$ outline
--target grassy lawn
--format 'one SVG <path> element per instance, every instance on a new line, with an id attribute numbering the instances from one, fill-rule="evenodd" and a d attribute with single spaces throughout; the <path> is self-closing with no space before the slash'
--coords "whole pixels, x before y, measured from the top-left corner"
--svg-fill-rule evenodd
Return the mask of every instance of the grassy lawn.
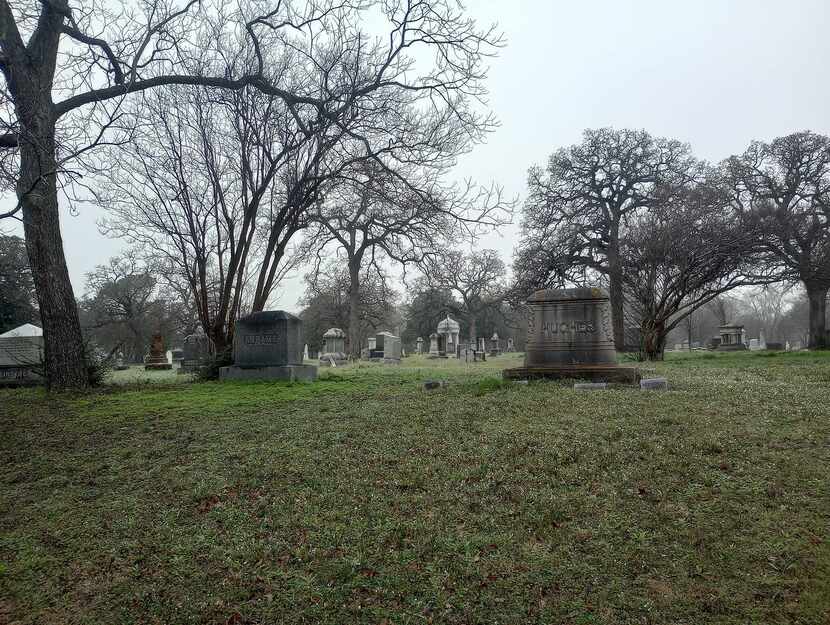
<path id="1" fill-rule="evenodd" d="M 350 366 L 324 371 L 316 384 L 196 383 L 169 373 L 118 372 L 120 383 L 85 397 L 48 397 L 40 390 L 0 390 L 0 623 L 457 623 L 682 624 L 829 623 L 830 612 L 830 354 L 678 354 L 645 370 L 670 378 L 670 392 L 645 392 L 631 388 L 581 393 L 562 383 L 501 384 L 499 369 L 520 364 L 519 358 L 505 356 L 477 365 L 409 358 L 404 366 Z M 432 392 L 421 388 L 424 379 L 447 379 L 450 384 Z"/>

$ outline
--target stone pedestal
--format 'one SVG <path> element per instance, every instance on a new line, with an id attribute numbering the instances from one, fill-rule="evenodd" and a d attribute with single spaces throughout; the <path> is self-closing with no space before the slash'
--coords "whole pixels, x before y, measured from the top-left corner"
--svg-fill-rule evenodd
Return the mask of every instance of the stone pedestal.
<path id="1" fill-rule="evenodd" d="M 163 339 L 160 333 L 153 335 L 151 344 L 150 355 L 145 360 L 145 370 L 168 370 L 172 369 L 172 364 L 168 360 L 164 345 Z"/>
<path id="2" fill-rule="evenodd" d="M 448 316 L 437 325 L 437 334 L 439 338 L 438 350 L 441 357 L 456 357 L 458 353 L 460 330 L 460 324 Z"/>
<path id="3" fill-rule="evenodd" d="M 583 379 L 598 382 L 638 383 L 640 378 L 638 370 L 633 367 L 617 365 L 611 323 L 610 301 L 607 293 L 601 288 L 577 288 L 560 290 L 541 290 L 532 294 L 528 300 L 529 309 L 527 342 L 524 367 L 503 370 L 504 379 Z"/>
<path id="4" fill-rule="evenodd" d="M 233 352 L 234 365 L 220 368 L 220 380 L 266 380 L 311 381 L 317 378 L 317 367 L 303 364 L 303 350 L 304 342 L 302 322 L 298 317 L 284 311 L 261 311 L 249 315 L 238 320 L 235 328 Z"/>
<path id="5" fill-rule="evenodd" d="M 220 380 L 264 380 L 287 381 L 298 381 L 309 382 L 317 379 L 317 367 L 310 365 L 286 365 L 284 366 L 267 366 L 252 368 L 245 368 L 237 366 L 221 367 L 220 372 Z"/>
<path id="6" fill-rule="evenodd" d="M 430 346 L 429 350 L 428 357 L 429 358 L 433 359 L 442 357 L 440 353 L 439 346 L 439 338 L 437 333 L 432 333 L 429 338 L 430 338 Z"/>
<path id="7" fill-rule="evenodd" d="M 345 351 L 345 342 L 346 334 L 341 328 L 330 328 L 323 336 L 323 345 L 322 352 L 319 358 L 319 366 L 343 365 L 348 363 L 348 357 Z"/>
<path id="8" fill-rule="evenodd" d="M 501 347 L 500 338 L 497 333 L 494 333 L 490 340 L 490 350 L 489 355 L 492 357 L 499 356 L 502 352 Z"/>
<path id="9" fill-rule="evenodd" d="M 745 335 L 744 326 L 738 324 L 726 325 L 720 326 L 719 331 L 721 339 L 716 351 L 742 351 L 748 349 L 744 339 Z"/>

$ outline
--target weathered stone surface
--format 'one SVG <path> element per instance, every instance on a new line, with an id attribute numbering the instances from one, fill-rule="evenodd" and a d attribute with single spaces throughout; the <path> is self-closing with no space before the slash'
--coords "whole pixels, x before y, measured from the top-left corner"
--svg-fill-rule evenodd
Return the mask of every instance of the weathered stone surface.
<path id="1" fill-rule="evenodd" d="M 494 357 L 500 355 L 502 352 L 501 347 L 501 343 L 500 338 L 497 333 L 494 333 L 490 340 L 490 346 L 489 355 Z"/>
<path id="2" fill-rule="evenodd" d="M 168 370 L 172 369 L 172 364 L 168 361 L 163 339 L 161 333 L 155 333 L 152 338 L 149 356 L 145 358 L 145 370 Z"/>
<path id="3" fill-rule="evenodd" d="M 323 336 L 323 346 L 319 361 L 320 366 L 334 366 L 347 364 L 348 358 L 345 347 L 345 342 L 346 334 L 341 328 L 330 328 Z"/>
<path id="4" fill-rule="evenodd" d="M 728 324 L 719 327 L 720 339 L 721 339 L 716 351 L 739 351 L 746 350 L 747 346 L 744 341 L 745 331 L 743 325 L 737 324 Z"/>
<path id="5" fill-rule="evenodd" d="M 583 379 L 598 382 L 615 382 L 636 384 L 640 375 L 636 368 L 617 366 L 611 323 L 611 311 L 608 293 L 602 289 L 588 287 L 559 290 L 540 290 L 532 294 L 527 301 L 529 307 L 527 340 L 524 367 L 505 370 L 502 375 L 507 379 Z"/>
<path id="6" fill-rule="evenodd" d="M 604 382 L 597 383 L 575 383 L 573 387 L 576 390 L 603 390 L 608 388 L 608 384 Z"/>
<path id="7" fill-rule="evenodd" d="M 642 379 L 640 382 L 640 388 L 644 390 L 668 390 L 668 382 L 666 378 L 652 378 L 648 379 Z"/>
<path id="8" fill-rule="evenodd" d="M 210 357 L 210 343 L 208 338 L 204 332 L 198 331 L 185 337 L 183 341 L 183 356 L 185 361 L 201 361 Z"/>
<path id="9" fill-rule="evenodd" d="M 198 331 L 186 336 L 183 341 L 183 358 L 178 373 L 182 374 L 195 372 L 200 367 L 204 365 L 210 358 L 210 340 L 203 331 Z"/>
<path id="10" fill-rule="evenodd" d="M 220 380 L 263 380 L 286 381 L 313 381 L 317 379 L 317 367 L 310 365 L 286 365 L 282 366 L 242 367 L 232 366 L 220 368 Z"/>
<path id="11" fill-rule="evenodd" d="M 298 317 L 284 311 L 261 311 L 249 315 L 238 320 L 236 324 L 233 349 L 234 365 L 220 368 L 220 380 L 272 380 L 311 381 L 317 378 L 317 367 L 303 364 L 303 354 L 304 340 L 302 322 Z"/>
<path id="12" fill-rule="evenodd" d="M 375 337 L 375 348 L 370 351 L 370 358 L 384 361 L 382 362 L 397 364 L 392 361 L 400 361 L 402 352 L 401 347 L 401 338 L 387 332 L 378 332 Z"/>
<path id="13" fill-rule="evenodd" d="M 438 388 L 447 386 L 449 381 L 443 380 L 428 380 L 423 383 L 423 388 L 426 390 L 433 390 Z"/>
<path id="14" fill-rule="evenodd" d="M 428 357 L 431 358 L 438 358 L 442 357 L 440 353 L 439 346 L 439 338 L 437 333 L 432 333 L 429 338 L 430 338 L 430 345 Z"/>
<path id="15" fill-rule="evenodd" d="M 457 355 L 459 342 L 460 328 L 460 324 L 448 316 L 437 325 L 438 351 L 440 356 L 444 356 L 453 357 Z"/>
<path id="16" fill-rule="evenodd" d="M 293 365 L 303 365 L 304 338 L 301 319 L 290 313 L 283 311 L 263 311 L 250 314 L 238 320 L 235 327 L 233 351 L 234 365 L 242 368 Z"/>
<path id="17" fill-rule="evenodd" d="M 533 293 L 527 301 L 530 308 L 525 363 L 529 367 L 538 365 L 605 364 L 616 364 L 616 354 L 613 341 L 610 301 L 606 292 L 598 288 L 576 288 L 560 290 L 543 290 Z"/>
<path id="18" fill-rule="evenodd" d="M 570 366 L 550 366 L 522 367 L 503 370 L 503 379 L 519 380 L 536 379 L 563 379 L 584 380 L 637 385 L 640 379 L 639 369 L 633 367 L 606 365 L 572 365 Z"/>

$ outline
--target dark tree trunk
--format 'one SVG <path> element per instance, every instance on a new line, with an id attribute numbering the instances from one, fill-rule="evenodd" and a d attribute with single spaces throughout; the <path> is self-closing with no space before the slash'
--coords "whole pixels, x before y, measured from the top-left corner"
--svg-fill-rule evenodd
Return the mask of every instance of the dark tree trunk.
<path id="1" fill-rule="evenodd" d="M 58 165 L 56 155 L 56 113 L 51 97 L 60 35 L 65 15 L 60 3 L 45 3 L 36 28 L 27 45 L 23 44 L 8 5 L 4 2 L 0 7 L 0 21 L 3 25 L 0 41 L 3 47 L 3 73 L 14 103 L 19 126 L 20 174 L 17 181 L 16 191 L 24 224 L 27 252 L 37 296 L 44 335 L 46 384 L 49 389 L 86 389 L 89 385 L 89 376 L 86 368 L 85 347 L 80 325 L 77 307 L 67 269 L 60 230 L 57 184 Z"/>
<path id="2" fill-rule="evenodd" d="M 356 359 L 360 357 L 360 351 L 361 343 L 359 335 L 360 329 L 360 286 L 359 263 L 353 262 L 349 262 L 349 269 L 350 280 L 349 291 L 349 328 L 348 332 L 349 340 L 349 348 L 350 356 Z"/>
<path id="3" fill-rule="evenodd" d="M 828 345 L 826 327 L 826 304 L 828 287 L 823 285 L 805 284 L 809 303 L 809 349 L 827 349 Z"/>
<path id="4" fill-rule="evenodd" d="M 691 352 L 692 350 L 692 342 L 693 342 L 692 338 L 693 332 L 692 320 L 692 316 L 690 313 L 687 319 L 687 335 L 688 351 Z"/>
<path id="5" fill-rule="evenodd" d="M 644 320 L 641 326 L 641 347 L 640 352 L 642 359 L 649 361 L 659 361 L 663 360 L 667 334 L 664 323 Z"/>
<path id="6" fill-rule="evenodd" d="M 229 336 L 225 329 L 221 327 L 213 327 L 208 329 L 207 334 L 213 346 L 213 352 L 217 358 L 222 358 L 226 356 L 230 357 L 232 348 L 232 336 Z"/>
<path id="7" fill-rule="evenodd" d="M 477 327 L 476 315 L 470 315 L 470 326 L 469 333 L 471 337 L 471 340 L 474 346 L 474 349 L 477 349 L 478 344 Z"/>
<path id="8" fill-rule="evenodd" d="M 612 316 L 612 329 L 615 348 L 618 352 L 624 351 L 625 347 L 624 320 L 624 303 L 622 270 L 619 257 L 619 224 L 616 219 L 611 225 L 608 248 L 606 253 L 608 266 L 609 292 Z"/>
<path id="9" fill-rule="evenodd" d="M 55 128 L 47 93 L 47 102 L 34 102 L 23 121 L 28 123 L 26 139 L 20 145 L 20 175 L 17 186 L 17 196 L 21 204 L 27 251 L 37 296 L 44 333 L 46 382 L 49 389 L 83 389 L 89 386 L 89 377 L 86 369 L 85 348 L 75 299 L 66 264 L 60 228 L 58 198 L 56 178 Z"/>
<path id="10" fill-rule="evenodd" d="M 612 324 L 613 336 L 615 347 L 618 352 L 624 351 L 625 347 L 624 320 L 624 301 L 622 273 L 617 260 L 616 255 L 609 254 L 609 290 L 612 318 Z"/>

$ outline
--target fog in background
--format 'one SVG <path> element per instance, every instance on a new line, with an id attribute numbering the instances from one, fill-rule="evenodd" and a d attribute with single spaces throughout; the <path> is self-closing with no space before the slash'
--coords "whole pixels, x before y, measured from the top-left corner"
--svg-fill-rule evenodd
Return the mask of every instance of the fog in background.
<path id="1" fill-rule="evenodd" d="M 528 166 L 543 163 L 554 149 L 577 142 L 584 128 L 605 126 L 643 128 L 658 136 L 667 136 L 691 143 L 696 155 L 714 162 L 745 149 L 752 139 L 767 139 L 805 129 L 830 135 L 830 88 L 827 64 L 830 59 L 830 4 L 825 0 L 714 0 L 676 1 L 617 0 L 573 2 L 569 0 L 469 0 L 466 12 L 482 23 L 498 22 L 507 37 L 507 45 L 492 62 L 489 79 L 490 103 L 502 126 L 483 144 L 461 160 L 457 169 L 459 179 L 471 177 L 482 183 L 501 183 L 507 196 L 522 198 Z M 105 214 L 102 207 L 83 205 L 76 216 L 64 209 L 62 225 L 67 261 L 77 297 L 82 295 L 86 273 L 123 249 L 123 242 L 101 236 L 95 223 Z M 513 225 L 478 242 L 477 247 L 497 248 L 509 264 L 518 229 L 518 210 Z M 273 296 L 275 307 L 297 312 L 302 289 L 302 270 Z M 7 219 L 0 228 L 22 235 L 22 227 Z M 13 201 L 7 196 L 1 206 Z"/>

